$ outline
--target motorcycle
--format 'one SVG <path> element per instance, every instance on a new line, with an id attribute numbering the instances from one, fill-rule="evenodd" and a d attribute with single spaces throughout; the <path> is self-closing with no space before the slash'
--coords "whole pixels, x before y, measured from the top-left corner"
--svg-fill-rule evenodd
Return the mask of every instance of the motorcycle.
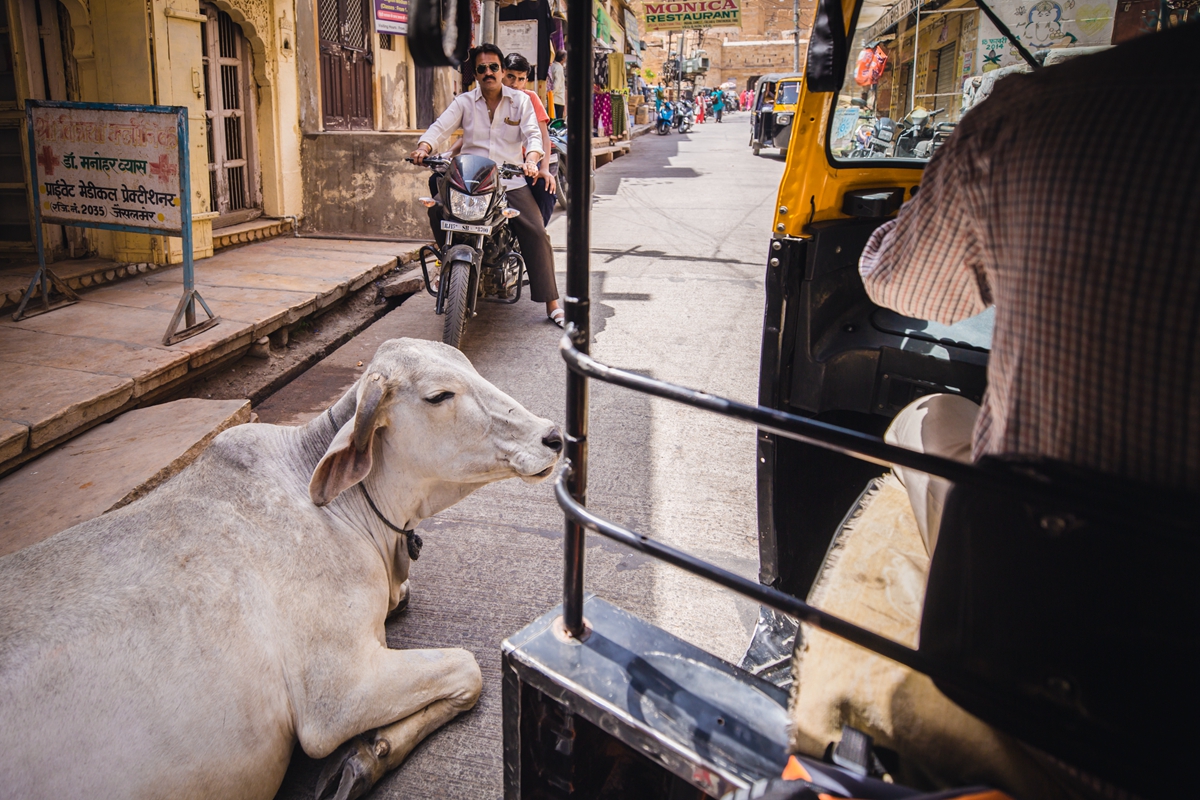
<path id="1" fill-rule="evenodd" d="M 669 101 L 664 101 L 659 111 L 656 126 L 656 132 L 660 135 L 667 135 L 671 130 L 675 115 L 673 104 Z"/>
<path id="2" fill-rule="evenodd" d="M 694 125 L 695 121 L 694 111 L 694 107 L 692 103 L 681 99 L 673 121 L 673 126 L 682 134 L 688 133 Z"/>
<path id="3" fill-rule="evenodd" d="M 418 252 L 426 289 L 436 300 L 435 313 L 444 316 L 442 342 L 459 348 L 467 319 L 474 316 L 478 299 L 511 304 L 519 301 L 525 273 L 525 264 L 516 239 L 506 222 L 521 212 L 508 207 L 502 179 L 525 176 L 522 167 L 497 163 L 482 156 L 460 155 L 451 159 L 432 157 L 425 158 L 423 164 L 437 174 L 438 198 L 424 197 L 419 199 L 428 209 L 441 204 L 443 216 L 439 227 L 446 236 L 441 244 L 425 245 Z M 440 265 L 436 290 L 431 281 L 428 260 L 431 254 Z"/>
<path id="4" fill-rule="evenodd" d="M 894 144 L 898 127 L 894 120 L 888 117 L 877 118 L 871 125 L 861 125 L 855 135 L 854 147 L 849 154 L 849 158 L 880 158 L 889 156 L 889 150 Z"/>
<path id="5" fill-rule="evenodd" d="M 551 120 L 548 129 L 552 151 L 552 164 L 557 163 L 557 169 L 554 173 L 556 181 L 556 193 L 558 206 L 563 209 L 567 209 L 571 191 L 568 174 L 565 168 L 567 155 L 568 139 L 567 127 L 562 120 Z M 591 182 L 593 193 L 595 185 L 594 171 L 591 175 Z"/>
<path id="6" fill-rule="evenodd" d="M 946 111 L 945 107 L 930 111 L 921 106 L 917 106 L 903 119 L 904 129 L 896 140 L 895 151 L 895 156 L 899 158 L 929 158 L 932 153 L 932 142 L 935 132 L 932 122 L 934 117 Z M 919 147 L 922 153 L 917 153 Z"/>

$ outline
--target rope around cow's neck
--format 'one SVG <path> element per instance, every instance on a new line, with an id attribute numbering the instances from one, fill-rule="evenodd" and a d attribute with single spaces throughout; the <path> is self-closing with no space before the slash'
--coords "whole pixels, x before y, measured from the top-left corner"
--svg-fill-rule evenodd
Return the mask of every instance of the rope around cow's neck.
<path id="1" fill-rule="evenodd" d="M 389 528 L 405 537 L 408 555 L 412 561 L 416 561 L 419 557 L 423 542 L 422 538 L 413 529 L 403 529 L 391 522 L 378 508 L 371 497 L 366 487 L 365 480 L 358 483 L 370 508 L 379 519 Z M 334 429 L 335 435 L 340 428 L 332 413 L 332 407 L 327 408 L 326 414 Z"/>

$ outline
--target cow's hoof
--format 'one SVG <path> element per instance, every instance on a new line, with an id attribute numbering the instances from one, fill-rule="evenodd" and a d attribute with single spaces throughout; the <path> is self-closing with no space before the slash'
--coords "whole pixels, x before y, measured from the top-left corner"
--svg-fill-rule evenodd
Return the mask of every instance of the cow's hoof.
<path id="1" fill-rule="evenodd" d="M 360 735 L 347 742 L 327 760 L 318 779 L 315 794 L 315 800 L 354 800 L 364 795 L 382 777 L 384 770 L 380 757 L 386 753 L 376 753 L 377 747 Z M 381 742 L 380 746 L 386 747 L 386 742 Z"/>

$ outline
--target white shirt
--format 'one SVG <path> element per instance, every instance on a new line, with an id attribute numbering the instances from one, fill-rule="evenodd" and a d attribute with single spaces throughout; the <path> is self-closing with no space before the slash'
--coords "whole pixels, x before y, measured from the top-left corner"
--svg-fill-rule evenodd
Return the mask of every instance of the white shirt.
<path id="1" fill-rule="evenodd" d="M 478 86 L 456 97 L 447 108 L 420 138 L 418 144 L 423 142 L 436 152 L 439 143 L 460 127 L 464 133 L 461 154 L 482 156 L 501 164 L 505 163 L 521 165 L 524 160 L 523 153 L 544 153 L 540 131 L 532 104 L 525 92 L 502 86 L 502 96 L 491 119 L 488 114 L 487 103 Z M 527 185 L 523 177 L 504 179 L 503 184 L 507 190 Z"/>
<path id="2" fill-rule="evenodd" d="M 548 89 L 554 93 L 555 105 L 565 105 L 566 99 L 566 90 L 564 70 L 563 65 L 556 61 L 550 65 L 548 77 Z"/>

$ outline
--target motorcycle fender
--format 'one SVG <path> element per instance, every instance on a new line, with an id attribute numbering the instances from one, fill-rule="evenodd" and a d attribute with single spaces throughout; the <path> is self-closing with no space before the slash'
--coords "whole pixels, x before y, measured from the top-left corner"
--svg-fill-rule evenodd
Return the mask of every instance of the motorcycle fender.
<path id="1" fill-rule="evenodd" d="M 470 245 L 460 243 L 451 247 L 446 252 L 443 262 L 444 268 L 456 261 L 465 261 L 471 265 L 471 273 L 468 285 L 468 310 L 473 314 L 476 308 L 479 278 L 479 273 L 482 254 Z"/>
<path id="2" fill-rule="evenodd" d="M 466 261 L 477 267 L 481 256 L 477 250 L 469 245 L 460 243 L 452 246 L 446 251 L 443 259 L 443 263 L 448 264 L 454 261 Z"/>

